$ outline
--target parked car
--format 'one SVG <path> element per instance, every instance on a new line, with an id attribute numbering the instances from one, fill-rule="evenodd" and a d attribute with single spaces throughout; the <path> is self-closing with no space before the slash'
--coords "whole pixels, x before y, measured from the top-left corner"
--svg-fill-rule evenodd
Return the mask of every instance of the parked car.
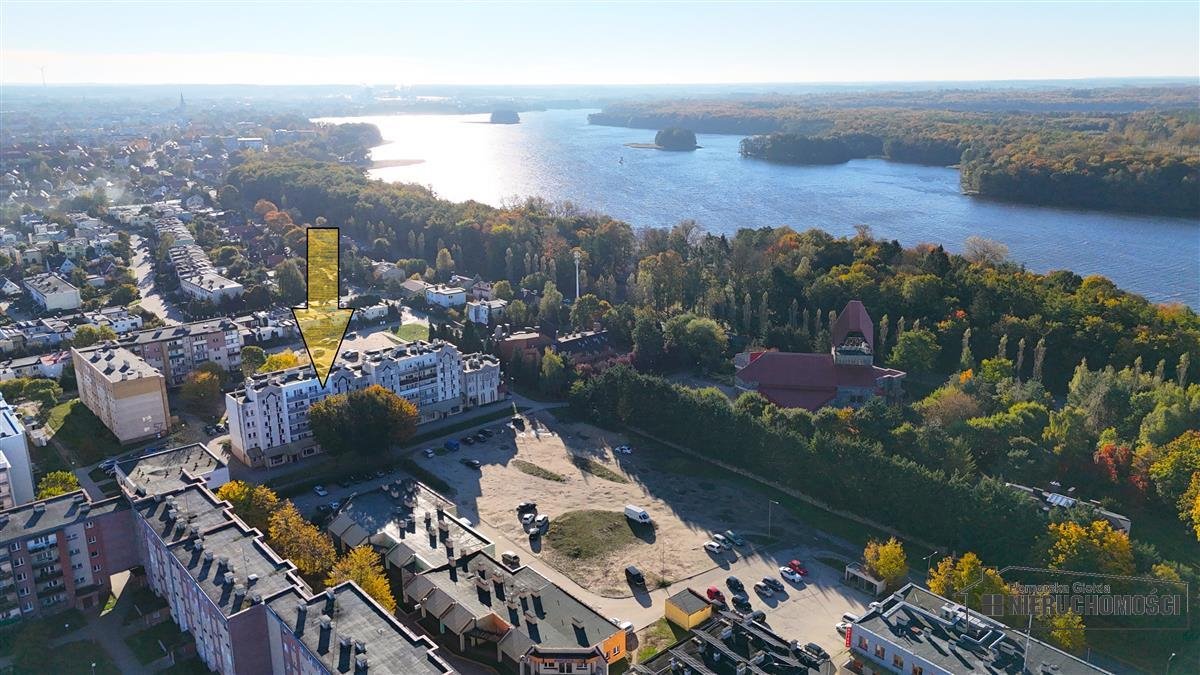
<path id="1" fill-rule="evenodd" d="M 524 527 L 528 527 L 533 524 L 537 516 L 535 513 L 526 513 L 521 516 L 521 522 Z"/>
<path id="2" fill-rule="evenodd" d="M 797 572 L 789 567 L 779 567 L 780 574 L 783 578 L 792 583 L 800 583 L 803 581 L 803 577 Z"/>
<path id="3" fill-rule="evenodd" d="M 517 506 L 517 510 L 518 514 L 529 512 L 537 512 L 537 503 L 532 501 L 522 501 Z"/>
<path id="4" fill-rule="evenodd" d="M 321 485 L 317 485 L 313 487 L 314 493 L 319 497 L 325 497 L 328 495 L 328 491 Z"/>
<path id="5" fill-rule="evenodd" d="M 761 610 L 755 610 L 746 616 L 747 620 L 753 621 L 766 624 L 766 614 Z"/>
<path id="6" fill-rule="evenodd" d="M 473 437 L 475 441 L 479 443 L 483 443 L 487 441 L 489 437 L 482 433 L 478 433 Z"/>
<path id="7" fill-rule="evenodd" d="M 457 441 L 452 439 L 448 440 L 444 443 L 444 447 L 449 451 L 458 451 L 460 447 L 460 443 Z"/>
<path id="8" fill-rule="evenodd" d="M 103 461 L 99 464 L 99 468 L 106 470 L 114 469 L 118 460 L 115 458 L 110 458 Z"/>
<path id="9" fill-rule="evenodd" d="M 842 621 L 835 624 L 835 629 L 839 634 L 843 635 L 849 630 L 852 625 L 851 623 Z"/>
<path id="10" fill-rule="evenodd" d="M 433 458 L 436 454 L 435 450 L 431 448 L 427 448 L 422 452 L 426 458 Z"/>
<path id="11" fill-rule="evenodd" d="M 625 568 L 625 575 L 628 582 L 633 586 L 644 587 L 646 586 L 646 581 L 644 575 L 636 566 L 630 565 Z"/>
<path id="12" fill-rule="evenodd" d="M 732 550 L 732 544 L 727 538 L 720 534 L 714 534 L 712 537 L 712 541 L 716 543 L 724 549 L 728 550 Z"/>
<path id="13" fill-rule="evenodd" d="M 488 429 L 481 429 L 478 435 L 482 435 L 486 438 L 489 438 L 494 435 L 494 432 Z"/>
<path id="14" fill-rule="evenodd" d="M 548 531 L 550 523 L 550 519 L 548 515 L 542 514 L 535 518 L 534 522 L 538 529 L 544 532 Z"/>
<path id="15" fill-rule="evenodd" d="M 823 648 L 815 643 L 811 642 L 803 646 L 804 651 L 822 660 L 829 660 L 830 656 Z"/>
<path id="16" fill-rule="evenodd" d="M 726 582 L 727 587 L 734 593 L 744 593 L 745 589 L 744 584 L 735 576 L 728 576 Z"/>
<path id="17" fill-rule="evenodd" d="M 740 611 L 748 611 L 751 607 L 749 597 L 743 592 L 731 594 L 731 601 L 734 608 Z"/>
<path id="18" fill-rule="evenodd" d="M 723 604 L 725 603 L 725 597 L 718 587 L 714 586 L 709 586 L 706 592 L 707 598 L 711 601 L 717 601 Z"/>
<path id="19" fill-rule="evenodd" d="M 718 555 L 722 554 L 723 550 L 720 544 L 719 544 L 714 541 L 706 541 L 703 545 L 704 549 L 711 554 Z"/>
<path id="20" fill-rule="evenodd" d="M 771 597 L 774 593 L 770 586 L 769 586 L 761 581 L 756 583 L 752 586 L 755 592 L 764 597 Z"/>
<path id="21" fill-rule="evenodd" d="M 481 463 L 479 460 L 471 458 L 464 458 L 459 461 L 466 466 L 476 469 L 481 469 Z"/>
<path id="22" fill-rule="evenodd" d="M 501 555 L 501 562 L 509 568 L 516 568 L 520 566 L 520 559 L 518 554 L 512 551 L 504 551 Z"/>
<path id="23" fill-rule="evenodd" d="M 633 634 L 635 630 L 634 624 L 630 621 L 624 621 L 614 620 L 614 624 L 616 625 L 627 634 Z"/>
<path id="24" fill-rule="evenodd" d="M 340 501 L 335 500 L 329 503 L 329 506 L 331 510 L 336 511 L 341 506 Z"/>
<path id="25" fill-rule="evenodd" d="M 739 547 L 744 546 L 747 542 L 739 535 L 731 530 L 726 530 L 723 535 L 735 545 Z"/>
<path id="26" fill-rule="evenodd" d="M 788 563 L 788 567 L 789 567 L 800 575 L 805 576 L 809 573 L 807 569 L 803 566 L 799 560 L 793 559 Z"/>
<path id="27" fill-rule="evenodd" d="M 318 513 L 321 515 L 325 515 L 329 514 L 332 510 L 329 504 L 320 504 L 317 508 Z"/>
<path id="28" fill-rule="evenodd" d="M 614 452 L 618 454 L 630 455 L 633 453 L 633 449 L 627 445 L 621 445 L 614 448 Z"/>
<path id="29" fill-rule="evenodd" d="M 851 623 L 858 621 L 859 617 L 852 613 L 847 612 L 842 615 L 840 619 L 844 622 Z"/>
<path id="30" fill-rule="evenodd" d="M 786 589 L 783 583 L 777 579 L 769 577 L 764 577 L 762 580 L 763 583 L 770 587 L 773 591 L 782 592 Z"/>

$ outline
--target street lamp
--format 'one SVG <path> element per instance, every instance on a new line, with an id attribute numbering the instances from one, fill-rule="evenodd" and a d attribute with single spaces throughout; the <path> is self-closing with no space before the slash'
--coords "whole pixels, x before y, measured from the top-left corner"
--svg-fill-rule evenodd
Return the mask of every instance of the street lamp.
<path id="1" fill-rule="evenodd" d="M 1174 652 L 1170 654 L 1164 675 L 1169 675 L 1170 670 L 1173 659 L 1178 655 Z"/>
<path id="2" fill-rule="evenodd" d="M 779 505 L 778 501 L 768 499 L 768 537 L 772 537 L 772 507 L 775 505 Z"/>
<path id="3" fill-rule="evenodd" d="M 927 569 L 928 573 L 931 569 L 930 564 L 931 558 L 939 554 L 941 552 L 935 549 L 930 555 L 925 557 L 924 560 L 926 561 Z"/>

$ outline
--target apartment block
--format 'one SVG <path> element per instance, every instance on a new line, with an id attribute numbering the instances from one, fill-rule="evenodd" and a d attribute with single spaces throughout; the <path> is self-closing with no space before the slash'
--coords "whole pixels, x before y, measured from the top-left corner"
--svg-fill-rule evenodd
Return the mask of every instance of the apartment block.
<path id="1" fill-rule="evenodd" d="M 33 502 L 0 512 L 0 621 L 39 616 L 71 608 L 88 609 L 104 602 L 110 591 L 109 575 L 137 565 L 132 538 L 131 510 L 125 500 L 119 497 L 92 503 L 82 490 L 49 499 Z"/>
<path id="2" fill-rule="evenodd" d="M 60 276 L 52 273 L 45 273 L 30 277 L 24 280 L 24 285 L 29 292 L 32 299 L 46 311 L 61 311 L 77 309 L 81 304 L 81 297 L 78 289 Z"/>
<path id="3" fill-rule="evenodd" d="M 417 341 L 403 346 L 359 352 L 352 350 L 343 352 L 322 388 L 311 365 L 251 376 L 243 388 L 226 395 L 226 405 L 233 455 L 245 464 L 256 467 L 275 467 L 319 453 L 307 418 L 310 405 L 331 396 L 379 384 L 417 405 L 422 423 L 463 411 L 463 357 L 454 345 L 440 341 L 428 342 Z"/>
<path id="4" fill-rule="evenodd" d="M 24 426 L 15 410 L 0 395 L 0 509 L 5 509 L 33 501 L 35 495 L 28 440 Z"/>
<path id="5" fill-rule="evenodd" d="M 241 367 L 241 351 L 243 344 L 238 325 L 227 317 L 141 331 L 118 339 L 115 343 L 140 357 L 160 372 L 165 377 L 168 388 L 182 385 L 188 375 L 203 363 L 214 362 L 230 373 L 239 372 Z"/>
<path id="6" fill-rule="evenodd" d="M 494 403 L 500 399 L 501 391 L 501 371 L 498 357 L 487 354 L 472 354 L 463 357 L 463 396 L 466 407 L 474 407 Z"/>
<path id="7" fill-rule="evenodd" d="M 170 418 L 165 379 L 159 371 L 128 350 L 118 346 L 103 345 L 82 350 L 72 349 L 80 399 L 113 433 L 123 444 L 161 436 L 169 430 Z"/>

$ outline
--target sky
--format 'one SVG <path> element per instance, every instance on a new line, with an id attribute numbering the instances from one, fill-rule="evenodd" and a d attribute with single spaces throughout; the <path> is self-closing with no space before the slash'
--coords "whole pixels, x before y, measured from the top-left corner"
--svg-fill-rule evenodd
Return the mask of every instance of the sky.
<path id="1" fill-rule="evenodd" d="M 1200 77 L 1200 2 L 1081 3 L 721 2 L 440 3 L 159 1 L 134 3 L 1 0 L 0 5 L 0 84 L 41 83 L 58 84 L 607 84 L 938 81 L 1123 77 Z"/>

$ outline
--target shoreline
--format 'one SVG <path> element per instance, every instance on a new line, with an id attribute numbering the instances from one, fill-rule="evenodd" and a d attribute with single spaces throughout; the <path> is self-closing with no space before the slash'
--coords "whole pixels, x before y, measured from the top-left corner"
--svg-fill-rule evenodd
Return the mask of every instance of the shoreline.
<path id="1" fill-rule="evenodd" d="M 624 146 L 635 149 L 647 149 L 677 152 L 683 152 L 690 151 L 702 148 L 702 146 L 696 145 L 691 148 L 669 148 L 650 142 L 652 143 L 625 143 Z"/>
<path id="2" fill-rule="evenodd" d="M 368 170 L 373 170 L 386 168 L 410 166 L 423 163 L 427 160 L 421 159 L 390 159 L 388 160 L 373 160 Z"/>

